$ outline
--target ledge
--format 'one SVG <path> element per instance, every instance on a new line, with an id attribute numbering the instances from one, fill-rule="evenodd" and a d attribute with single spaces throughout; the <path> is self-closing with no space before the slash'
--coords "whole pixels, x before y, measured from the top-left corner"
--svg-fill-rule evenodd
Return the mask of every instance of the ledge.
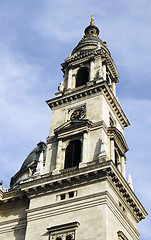
<path id="1" fill-rule="evenodd" d="M 62 97 L 58 97 L 45 101 L 52 110 L 55 109 L 66 106 L 67 104 L 72 103 L 78 101 L 82 99 L 91 98 L 89 97 L 94 97 L 94 95 L 103 94 L 111 107 L 113 111 L 119 120 L 123 128 L 128 126 L 130 124 L 123 111 L 117 100 L 105 81 L 103 81 L 101 82 L 93 84 L 95 85 L 89 86 L 84 85 L 83 88 L 77 89 L 75 89 L 68 93 L 61 96 Z"/>

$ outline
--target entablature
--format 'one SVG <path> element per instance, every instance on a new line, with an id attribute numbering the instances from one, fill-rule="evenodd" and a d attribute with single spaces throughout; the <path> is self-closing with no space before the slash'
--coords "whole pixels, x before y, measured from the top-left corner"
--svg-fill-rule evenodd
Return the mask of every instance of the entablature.
<path id="1" fill-rule="evenodd" d="M 73 103 L 76 102 L 80 101 L 83 99 L 94 97 L 94 95 L 98 95 L 103 94 L 105 97 L 111 108 L 115 114 L 115 115 L 119 121 L 123 129 L 129 125 L 130 124 L 123 111 L 121 107 L 116 98 L 108 86 L 105 80 L 98 83 L 95 83 L 95 81 L 92 81 L 90 86 L 87 86 L 85 85 L 79 89 L 74 89 L 71 91 L 66 92 L 64 93 L 60 93 L 60 95 L 58 97 L 45 101 L 52 110 L 60 108 Z"/>
<path id="2" fill-rule="evenodd" d="M 96 56 L 101 56 L 101 57 L 103 60 L 104 63 L 106 61 L 107 64 L 109 69 L 110 69 L 115 79 L 118 79 L 119 77 L 119 75 L 117 69 L 108 49 L 102 46 L 101 47 L 100 49 L 86 50 L 79 51 L 78 53 L 74 53 L 76 54 L 69 56 L 66 60 L 65 58 L 65 62 L 61 64 L 62 68 L 62 71 L 65 72 L 65 68 L 70 68 L 74 67 L 82 62 L 91 61 L 93 58 L 94 60 Z M 118 83 L 118 80 L 117 81 Z"/>
<path id="3" fill-rule="evenodd" d="M 89 163 L 87 167 L 79 169 L 79 168 L 70 169 L 66 172 L 62 171 L 57 175 L 53 175 L 49 174 L 41 176 L 37 176 L 37 177 L 29 180 L 19 185 L 17 190 L 10 191 L 10 193 L 4 193 L 4 199 L 8 198 L 8 194 L 9 194 L 9 199 L 13 198 L 19 195 L 26 196 L 30 198 L 39 195 L 50 193 L 55 193 L 55 191 L 62 191 L 62 189 L 67 189 L 76 186 L 76 187 L 81 186 L 87 184 L 92 184 L 99 181 L 103 181 L 107 180 L 113 188 L 125 203 L 130 210 L 133 214 L 138 222 L 145 217 L 147 213 L 126 181 L 121 174 L 117 169 L 111 160 L 101 163 Z M 16 194 L 19 193 L 21 194 Z"/>

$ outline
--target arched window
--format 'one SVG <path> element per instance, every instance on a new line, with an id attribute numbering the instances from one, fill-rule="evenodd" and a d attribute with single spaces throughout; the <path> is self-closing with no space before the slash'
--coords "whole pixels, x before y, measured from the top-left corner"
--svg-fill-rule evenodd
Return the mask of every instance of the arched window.
<path id="1" fill-rule="evenodd" d="M 86 84 L 89 80 L 89 72 L 87 68 L 83 68 L 79 69 L 79 70 L 77 74 L 76 83 L 76 87 L 78 87 Z"/>
<path id="2" fill-rule="evenodd" d="M 78 166 L 80 162 L 81 158 L 81 141 L 79 140 L 74 140 L 70 142 L 66 149 L 65 160 L 65 168 L 69 168 L 71 167 Z"/>
<path id="3" fill-rule="evenodd" d="M 69 234 L 66 238 L 66 240 L 72 240 L 72 236 L 70 235 Z"/>

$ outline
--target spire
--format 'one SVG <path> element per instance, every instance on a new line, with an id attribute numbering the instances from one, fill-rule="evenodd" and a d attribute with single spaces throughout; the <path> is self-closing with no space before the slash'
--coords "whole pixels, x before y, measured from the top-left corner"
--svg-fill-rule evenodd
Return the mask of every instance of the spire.
<path id="1" fill-rule="evenodd" d="M 92 15 L 91 16 L 90 26 L 95 26 L 94 19 L 94 14 Z"/>

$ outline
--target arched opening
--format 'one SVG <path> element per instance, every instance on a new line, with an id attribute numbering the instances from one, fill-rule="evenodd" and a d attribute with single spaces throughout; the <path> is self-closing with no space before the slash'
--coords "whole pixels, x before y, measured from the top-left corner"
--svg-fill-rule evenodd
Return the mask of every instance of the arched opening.
<path id="1" fill-rule="evenodd" d="M 66 238 L 66 240 L 72 240 L 72 236 L 70 235 L 69 234 Z"/>
<path id="2" fill-rule="evenodd" d="M 87 68 L 83 68 L 79 69 L 79 70 L 77 74 L 76 83 L 76 87 L 78 87 L 86 84 L 89 80 L 89 72 Z"/>
<path id="3" fill-rule="evenodd" d="M 66 149 L 65 160 L 65 167 L 63 168 L 70 168 L 76 166 L 78 166 L 80 162 L 81 158 L 81 141 L 79 140 L 74 140 L 70 142 Z"/>
<path id="4" fill-rule="evenodd" d="M 56 240 L 62 240 L 62 238 L 61 237 L 57 237 Z"/>

